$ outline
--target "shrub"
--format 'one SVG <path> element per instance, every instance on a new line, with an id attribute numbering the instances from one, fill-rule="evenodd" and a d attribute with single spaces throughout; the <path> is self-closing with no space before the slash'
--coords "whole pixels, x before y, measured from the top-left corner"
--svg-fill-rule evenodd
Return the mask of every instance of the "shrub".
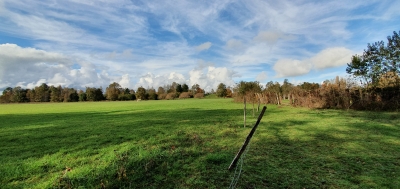
<path id="1" fill-rule="evenodd" d="M 161 100 L 165 100 L 167 95 L 168 94 L 162 93 L 164 94 L 158 94 L 158 99 Z"/>
<path id="2" fill-rule="evenodd" d="M 194 97 L 195 98 L 204 98 L 204 93 L 196 93 Z"/>
<path id="3" fill-rule="evenodd" d="M 168 93 L 165 98 L 167 100 L 174 100 L 176 96 L 176 94 L 174 93 Z"/>
<path id="4" fill-rule="evenodd" d="M 182 92 L 179 97 L 180 99 L 191 98 L 192 98 L 192 94 L 189 92 Z"/>

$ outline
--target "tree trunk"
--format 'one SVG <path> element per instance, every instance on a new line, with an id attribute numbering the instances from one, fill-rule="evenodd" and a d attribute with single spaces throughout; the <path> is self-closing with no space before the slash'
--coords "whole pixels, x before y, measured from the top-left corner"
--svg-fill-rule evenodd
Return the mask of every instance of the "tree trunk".
<path id="1" fill-rule="evenodd" d="M 276 93 L 277 106 L 278 105 L 280 105 L 279 99 L 279 95 Z"/>

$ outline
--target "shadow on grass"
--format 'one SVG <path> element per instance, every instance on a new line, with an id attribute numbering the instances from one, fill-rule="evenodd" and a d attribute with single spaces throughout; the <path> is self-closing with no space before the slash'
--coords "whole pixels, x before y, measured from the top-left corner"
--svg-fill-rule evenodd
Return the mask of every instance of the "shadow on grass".
<path id="1" fill-rule="evenodd" d="M 19 165 L 26 160 L 33 158 L 41 159 L 45 156 L 60 153 L 74 157 L 96 157 L 105 149 L 110 149 L 111 158 L 103 168 L 89 171 L 86 175 L 66 178 L 53 186 L 60 187 L 70 184 L 74 187 L 100 188 L 102 184 L 108 188 L 215 188 L 228 187 L 233 173 L 226 170 L 230 162 L 250 130 L 241 128 L 242 110 L 207 110 L 192 108 L 182 110 L 149 112 L 145 111 L 121 111 L 74 113 L 0 116 L 5 126 L 1 128 L 0 160 L 12 165 Z M 369 113 L 333 111 L 313 111 L 301 110 L 292 114 L 302 113 L 319 119 L 305 119 L 295 118 L 284 108 L 268 109 L 253 139 L 243 167 L 243 173 L 237 188 L 385 188 L 395 188 L 400 186 L 400 153 L 399 142 L 400 138 L 399 117 L 390 113 L 371 118 Z M 66 165 L 55 167 L 40 165 L 40 169 L 3 178 L 2 182 L 10 188 L 17 186 L 8 183 L 29 180 L 31 174 L 38 174 L 43 178 L 47 174 L 59 174 Z M 347 120 L 356 119 L 360 121 L 345 125 L 335 125 L 316 131 L 311 125 L 333 117 Z M 250 118 L 249 123 L 254 124 L 255 118 Z M 129 144 L 126 149 L 120 145 Z M 280 118 L 272 117 L 279 114 Z"/>
<path id="2" fill-rule="evenodd" d="M 239 183 L 239 188 L 358 188 L 400 188 L 400 133 L 399 118 L 392 113 L 384 113 L 372 119 L 369 112 L 326 112 L 321 115 L 323 120 L 337 115 L 331 115 L 338 113 L 344 119 L 353 119 L 355 114 L 360 121 L 345 125 L 335 125 L 340 123 L 332 123 L 332 125 L 316 131 L 310 129 L 309 124 L 315 121 L 269 121 L 269 125 L 262 131 L 269 134 L 256 135 L 248 155 L 247 166 Z M 291 133 L 305 132 L 307 137 L 292 136 Z"/>

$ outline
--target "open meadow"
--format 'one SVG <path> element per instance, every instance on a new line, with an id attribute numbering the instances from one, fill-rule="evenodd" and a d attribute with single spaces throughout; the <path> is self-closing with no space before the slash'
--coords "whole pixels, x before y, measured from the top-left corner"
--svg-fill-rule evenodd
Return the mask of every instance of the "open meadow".
<path id="1" fill-rule="evenodd" d="M 233 171 L 226 170 L 256 121 L 248 104 L 247 127 L 243 128 L 243 104 L 232 103 L 232 99 L 186 99 L 188 100 L 153 101 L 54 103 L 28 104 L 0 104 L 0 188 L 228 188 L 232 181 Z M 328 110 L 314 110 L 284 106 L 268 105 L 268 108 L 250 143 L 250 148 L 245 157 L 241 175 L 236 188 L 400 188 L 400 112 L 375 112 Z"/>

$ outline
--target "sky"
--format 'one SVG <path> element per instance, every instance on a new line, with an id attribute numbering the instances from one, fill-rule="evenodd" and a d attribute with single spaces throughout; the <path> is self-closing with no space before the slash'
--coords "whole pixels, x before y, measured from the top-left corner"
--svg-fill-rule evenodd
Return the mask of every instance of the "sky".
<path id="1" fill-rule="evenodd" d="M 239 81 L 258 81 L 263 84 L 272 81 L 282 82 L 286 78 L 292 83 L 313 82 L 319 83 L 337 76 L 346 77 L 346 63 L 350 63 L 352 55 L 361 54 L 368 44 L 382 40 L 400 30 L 400 1 L 396 0 L 314 0 L 242 0 L 201 0 L 197 1 L 187 0 L 170 1 L 134 0 L 42 0 L 38 1 L 26 0 L 0 0 L 0 92 L 7 87 L 33 88 L 43 83 L 50 85 L 85 89 L 85 87 L 106 87 L 115 81 L 125 88 L 136 89 L 140 86 L 147 88 L 163 86 L 175 82 L 190 85 L 198 84 L 207 91 L 215 89 L 220 82 L 232 87 Z"/>

